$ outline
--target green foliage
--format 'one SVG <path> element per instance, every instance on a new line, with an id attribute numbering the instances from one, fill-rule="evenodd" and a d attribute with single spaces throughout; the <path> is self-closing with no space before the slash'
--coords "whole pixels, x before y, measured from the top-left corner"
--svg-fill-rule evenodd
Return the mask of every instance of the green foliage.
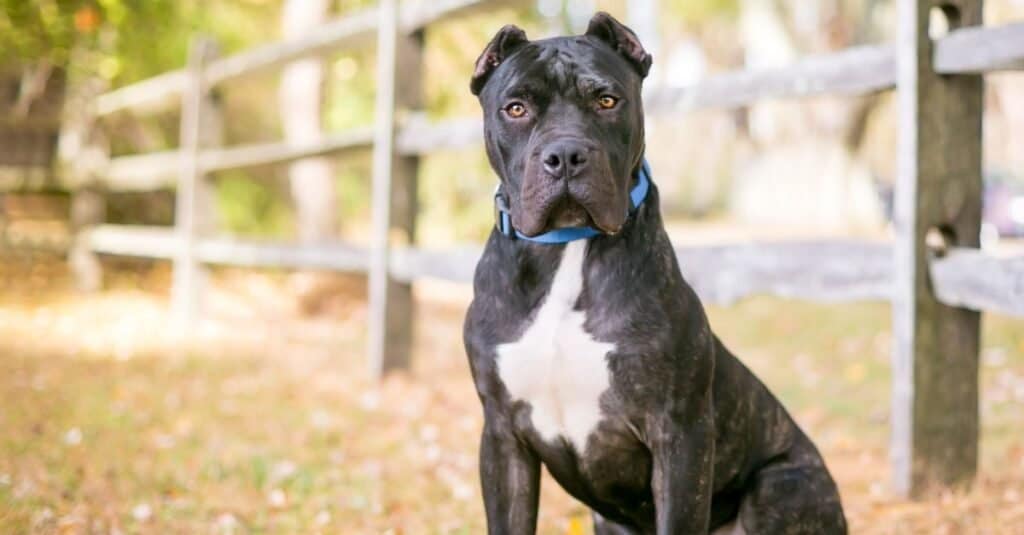
<path id="1" fill-rule="evenodd" d="M 0 57 L 19 61 L 33 60 L 40 57 L 46 57 L 57 64 L 65 63 L 77 33 L 89 27 L 88 15 L 80 15 L 77 19 L 80 30 L 76 30 L 76 14 L 93 3 L 85 0 L 39 1 L 13 0 L 0 0 Z"/>
<path id="2" fill-rule="evenodd" d="M 71 67 L 88 75 L 97 75 L 117 85 L 139 80 L 183 65 L 191 36 L 197 33 L 211 34 L 229 51 L 264 40 L 277 19 L 277 3 L 249 0 L 0 0 L 0 58 L 14 58 L 20 62 L 48 61 L 58 65 L 72 63 Z"/>
<path id="3" fill-rule="evenodd" d="M 483 152 L 478 150 L 465 150 L 456 152 L 438 154 L 422 159 L 419 192 L 421 203 L 420 220 L 424 241 L 441 243 L 462 242 L 472 242 L 479 243 L 485 241 L 493 225 L 493 207 L 491 200 L 497 179 L 491 169 Z"/>
<path id="4" fill-rule="evenodd" d="M 291 227 L 290 223 L 291 219 L 287 203 L 280 201 L 281 194 L 265 182 L 254 180 L 244 172 L 230 172 L 217 179 L 216 200 L 221 222 L 226 229 L 235 234 L 265 237 L 281 237 L 287 235 Z"/>
<path id="5" fill-rule="evenodd" d="M 344 219 L 343 224 L 350 219 L 368 219 L 370 214 L 369 200 L 371 195 L 371 182 L 372 168 L 368 157 L 361 158 L 349 158 L 339 161 L 335 168 L 336 179 L 335 183 L 338 196 L 338 208 Z"/>
<path id="6" fill-rule="evenodd" d="M 205 1 L 201 0 L 101 0 L 107 9 L 111 37 L 97 49 L 101 56 L 98 74 L 118 85 L 149 77 L 184 64 L 190 39 L 193 35 L 201 33 L 214 36 L 225 52 L 231 52 L 265 40 L 276 24 L 276 7 L 238 0 Z"/>
<path id="7" fill-rule="evenodd" d="M 328 93 L 325 109 L 325 127 L 329 130 L 342 130 L 372 124 L 374 112 L 375 89 L 375 58 L 372 51 L 358 50 L 338 57 L 326 64 L 326 73 Z"/>

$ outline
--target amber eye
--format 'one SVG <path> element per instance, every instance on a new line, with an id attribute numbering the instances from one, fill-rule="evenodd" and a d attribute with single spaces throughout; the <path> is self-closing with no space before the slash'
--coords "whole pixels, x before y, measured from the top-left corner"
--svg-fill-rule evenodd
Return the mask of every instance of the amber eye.
<path id="1" fill-rule="evenodd" d="M 527 111 L 525 105 L 519 102 L 513 102 L 508 104 L 504 109 L 508 116 L 512 118 L 521 118 L 526 115 Z"/>
<path id="2" fill-rule="evenodd" d="M 613 96 L 609 95 L 604 95 L 598 98 L 598 104 L 601 109 L 611 109 L 615 107 L 618 103 L 619 99 Z"/>

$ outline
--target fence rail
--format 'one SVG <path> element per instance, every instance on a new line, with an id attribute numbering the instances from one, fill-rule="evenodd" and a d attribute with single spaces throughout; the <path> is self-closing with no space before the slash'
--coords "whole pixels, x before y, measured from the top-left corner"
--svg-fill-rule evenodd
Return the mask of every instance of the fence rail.
<path id="1" fill-rule="evenodd" d="M 956 30 L 936 42 L 935 47 L 934 68 L 937 73 L 946 74 L 976 74 L 1004 70 L 1024 70 L 1024 23 L 1015 23 L 996 27 L 973 27 Z"/>
<path id="2" fill-rule="evenodd" d="M 825 303 L 864 301 L 888 301 L 892 299 L 892 243 L 844 240 L 752 243 L 680 247 L 675 250 L 683 275 L 704 302 L 725 306 L 754 295 L 767 295 Z M 958 248 L 937 256 L 930 262 L 931 281 L 940 300 L 948 305 L 1024 316 L 1024 257 L 999 258 L 973 249 Z M 290 242 L 239 239 L 234 237 L 209 237 L 199 242 L 196 254 L 203 263 L 263 268 L 318 269 L 364 273 L 369 269 L 367 248 L 344 243 L 298 244 Z M 467 246 L 449 249 L 394 248 L 389 272 L 401 282 L 429 279 L 460 283 L 472 283 L 474 266 L 483 249 Z M 172 260 L 179 243 L 174 231 L 165 227 L 147 227 L 109 224 L 92 227 L 85 235 L 90 247 L 98 253 Z"/>
<path id="3" fill-rule="evenodd" d="M 854 96 L 892 88 L 895 83 L 895 59 L 892 48 L 885 46 L 862 46 L 830 54 L 808 57 L 786 67 L 756 71 L 743 71 L 717 75 L 693 86 L 654 91 L 646 101 L 656 110 L 694 110 L 712 108 L 732 108 L 744 106 L 767 99 L 807 97 L 817 95 Z"/>
<path id="4" fill-rule="evenodd" d="M 371 148 L 373 136 L 372 129 L 367 128 L 326 135 L 319 141 L 299 145 L 280 142 L 253 144 L 224 148 L 212 148 L 200 151 L 198 164 L 204 173 L 287 163 L 309 157 L 327 155 L 337 155 L 348 150 Z M 123 156 L 111 159 L 104 173 L 103 183 L 108 189 L 122 191 L 144 191 L 170 188 L 176 184 L 178 176 L 176 166 L 182 155 L 180 151 L 172 150 L 139 155 Z"/>
<path id="5" fill-rule="evenodd" d="M 651 113 L 694 111 L 702 109 L 743 107 L 766 99 L 797 98 L 819 95 L 856 96 L 894 88 L 896 81 L 896 58 L 891 46 L 861 46 L 830 54 L 808 57 L 784 68 L 719 74 L 691 87 L 654 89 L 644 98 Z M 1024 69 L 1024 22 L 992 28 L 956 30 L 935 42 L 935 70 L 944 74 L 957 74 Z M 200 155 L 200 164 L 205 172 L 286 163 L 311 156 L 334 155 L 349 150 L 371 148 L 373 141 L 372 128 L 359 128 L 348 131 L 328 134 L 319 142 L 298 146 L 281 143 L 265 143 L 205 150 Z M 434 151 L 460 149 L 479 145 L 482 122 L 475 118 L 455 119 L 433 122 L 420 115 L 413 115 L 396 133 L 396 147 L 400 153 L 408 155 L 426 154 Z M 293 59 L 329 50 L 323 43 L 330 42 L 336 47 L 351 44 L 352 28 L 366 26 L 367 15 L 376 13 L 371 10 L 351 17 L 302 41 L 304 48 L 291 43 L 279 43 L 227 58 L 229 67 L 207 68 L 212 86 L 229 78 L 219 73 L 236 71 L 233 65 L 252 64 L 260 68 L 281 64 L 264 58 L 276 55 Z M 177 150 L 112 158 L 98 179 L 110 190 L 143 191 L 172 187 L 176 181 Z M 154 102 L 163 102 L 168 108 L 176 103 L 184 80 L 182 72 L 163 75 L 101 95 L 96 104 L 100 116 L 126 110 L 145 113 L 154 111 Z M 435 10 L 432 14 L 406 18 L 406 28 L 420 28 L 427 21 L 439 18 Z M 456 13 L 485 2 L 464 1 L 447 3 Z M 278 52 L 260 52 L 265 48 Z"/>
<path id="6" fill-rule="evenodd" d="M 975 249 L 965 248 L 956 248 L 931 261 L 930 266 L 931 281 L 938 299 L 947 305 L 978 310 L 989 310 L 1024 317 L 1024 257 L 998 258 Z"/>
<path id="7" fill-rule="evenodd" d="M 174 283 L 194 298 L 199 288 L 198 266 L 209 264 L 370 272 L 371 278 L 370 331 L 372 369 L 385 370 L 389 353 L 408 354 L 410 282 L 424 278 L 469 282 L 480 248 L 440 251 L 417 248 L 414 241 L 416 156 L 432 152 L 480 145 L 481 122 L 473 117 L 432 123 L 421 114 L 418 92 L 423 29 L 433 22 L 501 4 L 516 5 L 516 1 L 444 0 L 398 9 L 394 0 L 385 0 L 381 6 L 338 19 L 298 39 L 265 45 L 222 58 L 201 58 L 186 68 L 109 92 L 94 101 L 98 117 L 122 112 L 151 113 L 182 104 L 183 136 L 180 150 L 114 158 L 88 178 L 93 188 L 144 190 L 177 186 L 179 211 L 175 229 L 97 225 L 96 218 L 78 217 L 74 264 L 86 267 L 98 265 L 84 252 L 172 259 L 182 273 L 197 272 Z M 721 74 L 686 88 L 654 88 L 645 95 L 646 110 L 652 114 L 747 106 L 765 99 L 867 94 L 898 88 L 900 116 L 900 152 L 895 240 L 891 243 L 847 241 L 765 243 L 677 249 L 683 274 L 705 302 L 727 304 L 756 293 L 827 302 L 882 300 L 893 302 L 893 479 L 898 491 L 913 495 L 936 483 L 948 485 L 970 480 L 975 473 L 978 439 L 977 388 L 978 310 L 992 310 L 1024 316 L 1024 257 L 996 258 L 977 249 L 981 188 L 982 73 L 1024 68 L 1024 22 L 996 27 L 981 26 L 981 0 L 953 0 L 940 3 L 899 0 L 899 37 L 893 45 L 864 46 L 806 58 L 784 68 Z M 373 147 L 374 151 L 374 237 L 368 246 L 248 241 L 216 236 L 202 228 L 205 176 L 216 171 L 285 163 L 307 157 Z M 377 35 L 381 118 L 376 127 L 329 134 L 318 142 L 301 145 L 266 143 L 223 148 L 196 138 L 198 120 L 217 115 L 208 93 L 213 86 L 309 56 L 372 43 Z M 951 32 L 935 41 L 927 37 L 932 6 L 950 13 Z M 79 214 L 95 213 L 96 190 L 84 187 L 76 197 Z M 938 230 L 951 238 L 939 251 L 929 248 L 924 237 Z M 406 234 L 411 247 L 391 248 L 388 237 L 397 228 Z M 401 125 L 390 120 L 396 107 L 405 108 Z M 389 361 L 405 365 L 408 356 L 399 356 Z"/>
<path id="8" fill-rule="evenodd" d="M 743 71 L 715 76 L 692 87 L 668 89 L 654 92 L 646 100 L 656 108 L 689 109 L 744 106 L 768 98 L 793 98 L 824 94 L 835 95 L 854 95 L 895 88 L 896 81 L 896 60 L 892 46 L 859 46 L 835 53 L 810 57 L 783 68 L 751 72 Z M 935 43 L 935 71 L 944 74 L 965 74 L 1024 69 L 1024 23 L 1016 23 L 992 28 L 966 28 L 955 30 Z M 301 41 L 268 45 L 214 62 L 207 69 L 207 79 L 213 84 L 218 84 L 244 73 L 246 67 L 256 70 L 279 66 L 294 59 L 338 49 L 361 40 L 368 41 L 376 27 L 376 10 L 368 10 L 325 26 Z M 95 100 L 96 113 L 101 116 L 128 110 L 138 113 L 151 113 L 173 107 L 184 85 L 184 71 L 175 71 L 106 93 Z M 433 11 L 431 16 L 406 17 L 402 28 L 409 33 L 443 16 Z M 465 0 L 445 3 L 454 14 L 488 2 Z"/>
<path id="9" fill-rule="evenodd" d="M 247 168 L 287 163 L 309 157 L 328 155 L 337 156 L 345 151 L 371 148 L 373 144 L 373 128 L 358 128 L 342 132 L 328 134 L 318 141 L 299 145 L 282 142 L 261 143 L 222 148 L 210 148 L 198 152 L 199 164 L 203 171 L 209 173 L 232 169 Z M 172 188 L 176 183 L 178 174 L 175 167 L 182 156 L 178 149 L 137 155 L 122 156 L 110 159 L 97 182 L 112 191 L 145 191 Z M 434 151 L 459 149 L 479 146 L 482 123 L 475 119 L 457 119 L 433 122 L 421 116 L 413 116 L 407 120 L 406 125 L 396 130 L 395 148 L 399 154 L 410 156 L 427 154 Z"/>

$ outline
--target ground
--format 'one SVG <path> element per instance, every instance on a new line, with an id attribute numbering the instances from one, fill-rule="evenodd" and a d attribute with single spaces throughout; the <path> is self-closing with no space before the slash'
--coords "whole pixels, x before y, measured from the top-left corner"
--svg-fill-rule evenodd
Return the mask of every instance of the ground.
<path id="1" fill-rule="evenodd" d="M 218 272 L 207 300 L 208 316 L 197 343 L 183 344 L 168 330 L 165 269 L 114 277 L 106 291 L 88 296 L 69 291 L 63 266 L 0 264 L 0 533 L 483 533 L 483 515 L 476 469 L 476 447 L 482 419 L 461 344 L 461 321 L 468 296 L 465 288 L 425 284 L 419 287 L 414 371 L 392 375 L 379 384 L 367 379 L 364 355 L 365 303 L 360 281 L 340 279 L 316 317 L 297 313 L 288 276 L 270 273 Z M 972 490 L 942 493 L 922 502 L 899 501 L 889 493 L 886 451 L 888 408 L 888 312 L 885 304 L 812 305 L 758 297 L 729 308 L 709 308 L 712 325 L 727 344 L 771 386 L 821 448 L 840 485 L 852 533 L 1022 533 L 1024 513 L 1024 322 L 987 315 L 984 322 L 982 467 Z M 545 478 L 539 532 L 547 534 L 589 534 L 585 510 Z"/>

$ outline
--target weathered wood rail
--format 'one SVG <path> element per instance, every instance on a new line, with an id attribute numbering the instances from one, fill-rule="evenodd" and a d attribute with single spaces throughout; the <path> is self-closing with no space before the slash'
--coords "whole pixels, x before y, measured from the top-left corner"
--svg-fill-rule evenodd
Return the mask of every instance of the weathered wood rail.
<path id="1" fill-rule="evenodd" d="M 177 187 L 180 214 L 174 229 L 103 225 L 95 216 L 80 218 L 74 257 L 85 278 L 95 280 L 95 253 L 130 255 L 174 260 L 177 316 L 185 323 L 199 316 L 202 266 L 210 264 L 368 272 L 370 276 L 369 359 L 373 374 L 408 365 L 411 313 L 410 283 L 423 277 L 469 282 L 479 249 L 427 250 L 415 247 L 415 176 L 419 154 L 480 144 L 481 123 L 475 118 L 432 123 L 418 113 L 423 29 L 432 22 L 508 2 L 461 0 L 424 2 L 412 10 L 387 0 L 377 8 L 341 18 L 296 40 L 271 44 L 217 59 L 206 44 L 198 43 L 188 67 L 106 93 L 95 101 L 95 114 L 144 113 L 182 107 L 182 142 L 176 151 L 113 158 L 77 186 L 83 214 L 95 214 L 96 188 L 144 190 Z M 976 470 L 978 435 L 978 311 L 987 310 L 1024 316 L 1024 258 L 996 258 L 978 250 L 981 190 L 982 74 L 1024 68 L 1024 22 L 996 27 L 981 26 L 981 0 L 899 0 L 899 37 L 894 45 L 857 47 L 831 54 L 806 58 L 786 68 L 718 75 L 692 87 L 651 90 L 645 98 L 652 114 L 746 106 L 765 99 L 834 95 L 859 95 L 896 88 L 899 94 L 900 138 L 894 243 L 845 241 L 752 244 L 678 249 L 682 271 L 705 301 L 726 304 L 756 293 L 819 301 L 887 300 L 893 303 L 892 463 L 895 489 L 914 496 L 935 485 L 953 485 L 971 480 Z M 366 248 L 339 243 L 306 245 L 221 238 L 204 229 L 203 193 L 209 172 L 283 163 L 307 157 L 374 148 L 373 242 Z M 217 112 L 210 91 L 216 85 L 304 57 L 371 43 L 376 34 L 378 50 L 378 115 L 375 127 L 325 135 L 319 142 L 302 145 L 271 143 L 222 148 L 198 138 L 197 125 Z M 934 40 L 928 37 L 929 17 L 937 8 L 949 21 L 949 34 Z M 393 248 L 388 237 L 398 230 L 410 246 Z M 403 108 L 404 123 L 395 123 L 395 107 Z M 937 247 L 927 236 L 941 236 Z"/>

